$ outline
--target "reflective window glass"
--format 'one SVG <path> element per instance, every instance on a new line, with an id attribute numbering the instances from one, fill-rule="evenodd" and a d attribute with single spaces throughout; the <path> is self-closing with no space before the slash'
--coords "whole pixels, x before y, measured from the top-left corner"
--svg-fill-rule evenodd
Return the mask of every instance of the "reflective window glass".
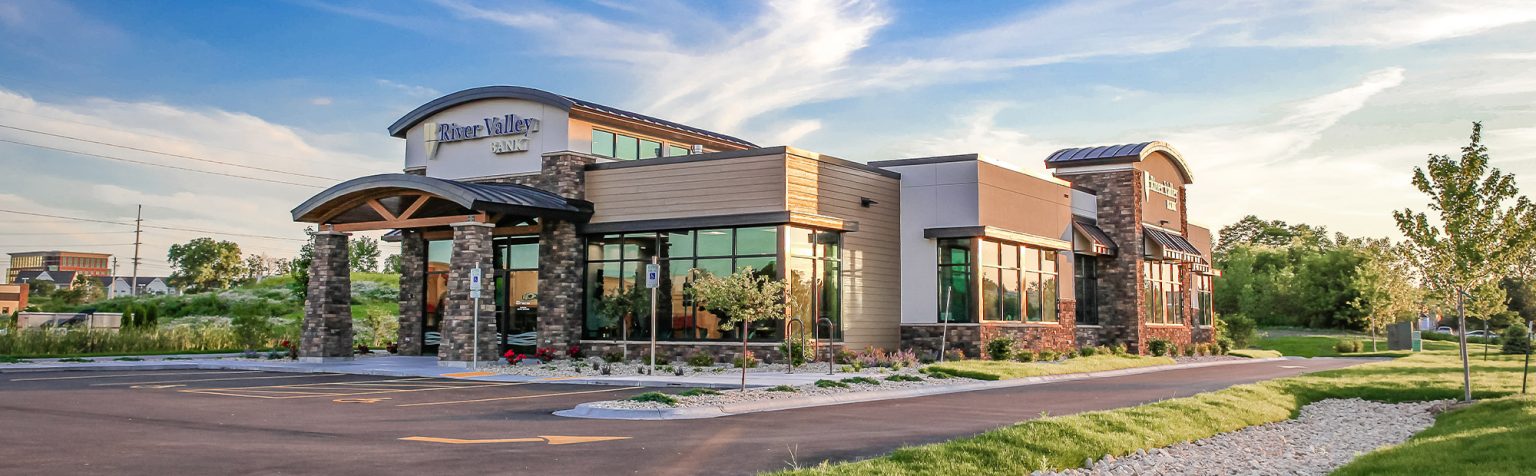
<path id="1" fill-rule="evenodd" d="M 592 154 L 597 156 L 610 157 L 614 157 L 614 134 L 610 132 L 594 129 L 592 132 Z"/>

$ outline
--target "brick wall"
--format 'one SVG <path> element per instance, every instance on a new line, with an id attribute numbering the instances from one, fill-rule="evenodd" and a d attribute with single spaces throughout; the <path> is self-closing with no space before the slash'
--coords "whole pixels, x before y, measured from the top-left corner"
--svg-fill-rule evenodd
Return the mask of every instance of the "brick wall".
<path id="1" fill-rule="evenodd" d="M 477 347 L 479 361 L 497 360 L 499 347 L 496 342 L 494 270 L 492 243 L 492 224 L 470 222 L 453 224 L 454 235 L 443 321 L 441 326 L 442 340 L 439 349 L 439 360 L 447 362 L 467 362 L 474 359 Z M 482 292 L 479 299 L 471 299 L 471 270 L 478 265 L 482 270 Z M 475 306 L 479 305 L 479 320 L 475 319 Z M 474 338 L 477 326 L 479 340 Z"/>
<path id="2" fill-rule="evenodd" d="M 1144 325 L 1142 295 L 1142 239 L 1140 202 L 1144 185 L 1137 170 L 1119 170 L 1106 172 L 1066 176 L 1076 185 L 1082 185 L 1098 191 L 1098 225 L 1118 245 L 1118 255 L 1111 257 L 1099 257 L 1099 311 L 1101 327 L 1097 332 L 1094 340 L 1101 345 L 1125 344 L 1130 352 L 1138 352 L 1144 349 Z"/>
<path id="3" fill-rule="evenodd" d="M 399 303 L 399 329 L 397 339 L 398 351 L 399 355 L 418 356 L 422 353 L 423 314 L 424 310 L 426 261 L 426 249 L 425 242 L 419 230 L 409 229 L 402 230 L 401 251 L 401 269 Z"/>
<path id="4" fill-rule="evenodd" d="M 346 234 L 335 232 L 318 232 L 313 235 L 313 258 L 309 270 L 310 280 L 308 284 L 299 352 L 300 358 L 309 361 L 319 361 L 333 359 L 351 359 L 353 347 L 350 283 L 349 252 Z"/>
<path id="5" fill-rule="evenodd" d="M 947 328 L 942 324 L 902 324 L 901 329 L 902 348 L 916 350 L 920 357 L 936 359 L 942 344 L 945 349 L 959 349 L 972 358 L 980 357 L 986 342 L 1001 336 L 1012 337 L 1016 342 L 1017 348 L 1031 350 L 1052 350 L 1063 351 L 1079 347 L 1075 321 L 1076 302 L 1072 300 L 1060 300 L 1058 304 L 1058 322 L 1051 324 L 1011 322 L 990 322 L 948 325 L 948 344 L 940 342 Z"/>

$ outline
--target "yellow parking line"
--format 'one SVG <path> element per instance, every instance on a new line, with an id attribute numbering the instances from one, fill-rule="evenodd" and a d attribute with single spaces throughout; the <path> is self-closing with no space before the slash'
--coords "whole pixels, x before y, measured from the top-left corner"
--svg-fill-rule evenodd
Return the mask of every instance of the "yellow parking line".
<path id="1" fill-rule="evenodd" d="M 302 385 L 271 386 L 236 388 L 196 389 L 180 390 L 186 393 L 197 393 L 234 396 L 248 396 L 254 398 L 304 398 L 328 396 L 343 396 L 347 397 L 365 395 L 403 393 L 444 390 L 470 389 L 524 385 L 531 382 L 513 382 L 481 385 L 473 387 L 449 387 L 402 389 L 370 390 L 365 388 L 357 389 L 362 391 L 351 391 L 347 389 L 331 393 L 307 395 L 276 396 L 241 395 L 237 392 L 267 391 L 273 389 L 324 390 L 331 390 L 327 387 L 318 387 Z"/>
<path id="2" fill-rule="evenodd" d="M 217 372 L 174 372 L 152 373 L 133 373 L 121 374 L 51 377 L 26 378 L 10 379 L 11 382 L 28 381 L 40 381 L 63 380 L 107 378 L 138 376 L 181 375 L 222 374 L 237 374 L 258 373 L 262 371 L 219 371 Z"/>
<path id="3" fill-rule="evenodd" d="M 295 395 L 280 396 L 262 395 L 250 395 L 201 390 L 182 390 L 180 392 L 189 393 L 249 398 L 272 399 L 312 398 L 313 397 L 340 396 L 346 396 L 341 394 L 317 394 Z"/>
<path id="4" fill-rule="evenodd" d="M 635 387 L 626 387 L 597 390 L 580 391 L 545 394 L 490 398 L 468 400 L 402 404 L 396 406 L 402 407 L 425 406 L 457 404 L 468 403 L 476 403 L 496 401 L 526 399 L 556 396 L 581 394 L 600 393 L 642 388 L 635 385 Z"/>
<path id="5" fill-rule="evenodd" d="M 442 377 L 458 378 L 488 376 L 496 374 L 494 372 L 478 371 L 473 371 L 469 372 L 465 372 L 442 374 Z"/>
<path id="6" fill-rule="evenodd" d="M 151 382 L 105 383 L 91 384 L 91 386 L 116 386 L 175 383 L 205 382 L 212 381 L 248 380 L 267 379 L 311 378 L 344 375 L 342 374 L 302 374 L 298 375 L 267 376 L 257 377 L 241 377 L 219 378 L 184 380 L 156 381 Z"/>

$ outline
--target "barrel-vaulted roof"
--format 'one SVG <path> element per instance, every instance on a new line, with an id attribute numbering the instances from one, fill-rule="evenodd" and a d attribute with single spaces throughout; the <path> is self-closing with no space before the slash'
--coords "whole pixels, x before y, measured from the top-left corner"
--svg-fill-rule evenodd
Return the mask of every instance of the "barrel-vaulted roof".
<path id="1" fill-rule="evenodd" d="M 1160 141 L 1150 141 L 1138 143 L 1061 149 L 1051 154 L 1045 161 L 1048 168 L 1054 168 L 1121 163 L 1140 162 L 1153 153 L 1161 152 L 1172 158 L 1187 184 L 1193 182 L 1192 174 L 1181 154 L 1168 143 Z"/>
<path id="2" fill-rule="evenodd" d="M 318 223 L 341 207 L 355 207 L 368 197 L 407 194 L 425 194 L 454 203 L 465 209 L 478 212 L 505 213 L 523 216 L 573 218 L 585 218 L 592 213 L 591 203 L 585 201 L 568 199 L 547 191 L 518 184 L 502 183 L 473 183 L 409 174 L 382 174 L 353 179 L 336 185 L 314 196 L 291 211 L 294 221 Z"/>

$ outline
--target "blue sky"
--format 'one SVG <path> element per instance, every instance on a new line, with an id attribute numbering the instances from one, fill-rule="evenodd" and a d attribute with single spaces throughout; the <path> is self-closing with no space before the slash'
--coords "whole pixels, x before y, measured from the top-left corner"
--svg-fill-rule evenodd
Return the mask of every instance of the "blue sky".
<path id="1" fill-rule="evenodd" d="M 1215 228 L 1248 214 L 1321 225 L 1354 235 L 1396 236 L 1389 210 L 1422 204 L 1408 178 L 1427 153 L 1455 153 L 1475 119 L 1485 121 L 1496 165 L 1519 176 L 1526 191 L 1536 190 L 1536 8 L 1531 2 L 1127 1 L 1040 2 L 792 1 L 764 2 L 541 2 L 435 1 L 153 2 L 0 0 L 0 124 L 336 179 L 400 169 L 402 144 L 383 131 L 396 117 L 437 95 L 492 83 L 530 86 L 688 123 L 768 144 L 788 144 L 860 161 L 977 151 L 1033 169 L 1055 148 L 1162 139 L 1184 152 L 1194 170 L 1191 219 Z M 0 191 L 0 208 L 120 221 L 142 202 L 149 224 L 274 236 L 297 236 L 285 212 L 316 189 L 129 164 L 0 142 L 0 165 L 12 177 Z M 0 252 L 42 248 L 100 250 L 128 256 L 123 227 L 3 214 L 0 218 Z M 0 128 L 1 139 L 207 170 L 289 181 L 294 178 Z M 146 235 L 149 273 L 164 273 L 164 248 L 198 234 L 158 229 Z M 297 241 L 228 236 L 251 252 L 287 256 Z"/>

